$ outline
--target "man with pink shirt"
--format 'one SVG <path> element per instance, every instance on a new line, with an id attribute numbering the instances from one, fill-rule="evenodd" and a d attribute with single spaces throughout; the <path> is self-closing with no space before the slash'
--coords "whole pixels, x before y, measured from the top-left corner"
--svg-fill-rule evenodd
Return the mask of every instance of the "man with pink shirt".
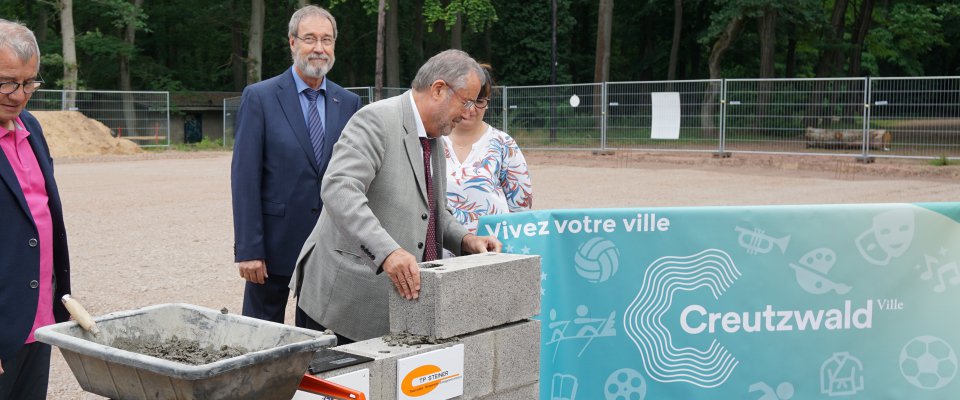
<path id="1" fill-rule="evenodd" d="M 40 54 L 34 34 L 22 24 L 0 19 L 0 150 L 0 249 L 0 399 L 45 399 L 48 385 L 51 347 L 35 340 L 34 333 L 37 328 L 69 319 L 68 313 L 58 299 L 70 290 L 69 263 L 62 209 L 54 177 L 52 160 L 38 121 L 24 109 L 32 94 L 42 82 L 38 75 Z"/>

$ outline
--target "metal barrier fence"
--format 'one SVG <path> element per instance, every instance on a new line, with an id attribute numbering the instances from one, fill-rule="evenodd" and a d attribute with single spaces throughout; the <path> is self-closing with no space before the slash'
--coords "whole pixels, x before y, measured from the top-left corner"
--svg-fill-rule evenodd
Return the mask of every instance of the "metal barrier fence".
<path id="1" fill-rule="evenodd" d="M 236 121 L 237 113 L 239 109 L 241 97 L 237 97 L 227 98 L 223 100 L 223 107 L 224 111 L 223 116 L 223 143 L 225 147 L 230 147 L 232 148 L 235 136 Z"/>
<path id="2" fill-rule="evenodd" d="M 867 116 L 871 130 L 884 130 L 890 133 L 890 152 L 903 157 L 942 157 L 955 158 L 960 157 L 960 77 L 919 77 L 915 78 L 870 78 L 870 98 Z"/>
<path id="3" fill-rule="evenodd" d="M 101 122 L 110 129 L 113 136 L 129 139 L 143 147 L 162 146 L 170 146 L 170 120 L 169 93 L 137 91 L 133 92 L 111 91 L 88 91 L 40 90 L 35 92 L 28 103 L 27 108 L 33 111 L 79 111 L 87 117 Z M 72 101 L 73 107 L 69 106 Z"/>
<path id="4" fill-rule="evenodd" d="M 725 80 L 724 150 L 732 152 L 768 152 L 799 154 L 818 153 L 862 155 L 862 135 L 864 127 L 864 112 L 867 99 L 866 82 L 863 78 L 840 79 L 729 79 Z M 853 134 L 855 138 L 844 142 L 836 140 L 836 132 Z M 812 138 L 810 134 L 821 134 L 822 140 Z"/>
<path id="5" fill-rule="evenodd" d="M 484 121 L 508 133 L 525 149 L 558 149 L 688 151 L 727 153 L 761 153 L 858 157 L 939 158 L 960 159 L 960 77 L 921 77 L 917 78 L 860 78 L 748 79 L 631 82 L 545 86 L 495 87 Z M 238 98 L 224 101 L 225 143 L 232 137 L 232 119 L 239 104 Z M 670 119 L 679 126 L 679 137 L 665 139 L 653 134 L 654 126 Z M 346 88 L 361 96 L 362 104 L 367 104 L 374 94 L 371 87 Z M 407 88 L 384 88 L 384 98 L 402 94 Z M 672 103 L 655 100 L 672 97 Z"/>
<path id="6" fill-rule="evenodd" d="M 228 98 L 223 100 L 223 117 L 224 135 L 223 140 L 224 146 L 232 147 L 235 136 L 235 126 L 237 113 L 239 109 L 241 97 Z M 362 105 L 369 104 L 374 97 L 375 88 L 371 87 L 347 87 L 346 89 L 356 94 L 360 97 Z M 384 87 L 382 93 L 382 97 L 387 98 L 402 94 L 409 88 L 402 88 Z"/>

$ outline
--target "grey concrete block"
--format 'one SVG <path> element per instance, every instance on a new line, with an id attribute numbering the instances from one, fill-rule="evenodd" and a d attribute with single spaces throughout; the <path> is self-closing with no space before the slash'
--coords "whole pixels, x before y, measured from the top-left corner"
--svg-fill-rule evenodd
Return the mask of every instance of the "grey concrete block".
<path id="1" fill-rule="evenodd" d="M 464 391 L 463 400 L 476 399 L 494 392 L 494 366 L 496 327 L 482 332 L 461 336 L 460 340 L 464 345 Z"/>
<path id="2" fill-rule="evenodd" d="M 540 313 L 540 257 L 536 256 L 497 253 L 487 253 L 435 261 L 421 265 L 421 290 L 419 299 L 411 301 L 402 298 L 394 291 L 390 292 L 389 308 L 391 332 L 404 332 L 443 339 L 502 325 L 532 317 Z"/>
<path id="3" fill-rule="evenodd" d="M 528 320 L 523 322 L 512 324 L 495 331 L 494 382 L 494 392 L 500 392 L 505 389 L 523 386 L 539 381 L 540 357 L 540 339 L 541 323 L 537 320 Z"/>
<path id="4" fill-rule="evenodd" d="M 450 342 L 438 344 L 428 344 L 408 346 L 404 345 L 391 345 L 381 338 L 372 339 L 336 347 L 334 349 L 345 352 L 374 358 L 371 369 L 370 382 L 372 399 L 385 400 L 397 400 L 397 360 L 403 358 L 427 352 L 452 346 L 459 342 Z"/>
<path id="5" fill-rule="evenodd" d="M 526 320 L 462 336 L 460 340 L 465 346 L 464 374 L 465 378 L 463 399 L 467 400 L 484 398 L 493 393 L 537 382 L 539 378 L 539 347 L 540 321 Z"/>

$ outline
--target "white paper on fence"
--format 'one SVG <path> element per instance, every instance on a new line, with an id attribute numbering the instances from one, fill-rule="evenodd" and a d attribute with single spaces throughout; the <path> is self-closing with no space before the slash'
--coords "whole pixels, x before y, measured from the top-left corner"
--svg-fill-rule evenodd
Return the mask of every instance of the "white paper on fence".
<path id="1" fill-rule="evenodd" d="M 651 102 L 652 106 L 651 115 L 651 138 L 656 139 L 678 139 L 680 133 L 681 111 L 679 92 L 655 92 L 651 94 Z"/>
<path id="2" fill-rule="evenodd" d="M 369 369 L 365 368 L 353 372 L 324 379 L 345 387 L 362 392 L 367 399 L 371 398 L 369 387 Z M 330 397 L 313 394 L 298 390 L 292 400 L 325 400 Z"/>

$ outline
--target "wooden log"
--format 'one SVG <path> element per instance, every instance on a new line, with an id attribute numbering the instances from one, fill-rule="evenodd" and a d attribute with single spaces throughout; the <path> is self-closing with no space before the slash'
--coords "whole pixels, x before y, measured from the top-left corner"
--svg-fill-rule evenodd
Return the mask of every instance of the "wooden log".
<path id="1" fill-rule="evenodd" d="M 824 129 L 808 127 L 805 132 L 805 138 L 807 147 L 840 149 L 857 148 L 862 148 L 863 144 L 863 134 L 862 130 L 852 129 Z M 880 130 L 868 130 L 869 148 L 878 150 L 889 151 L 892 140 L 892 134 L 886 130 L 878 129 Z"/>

